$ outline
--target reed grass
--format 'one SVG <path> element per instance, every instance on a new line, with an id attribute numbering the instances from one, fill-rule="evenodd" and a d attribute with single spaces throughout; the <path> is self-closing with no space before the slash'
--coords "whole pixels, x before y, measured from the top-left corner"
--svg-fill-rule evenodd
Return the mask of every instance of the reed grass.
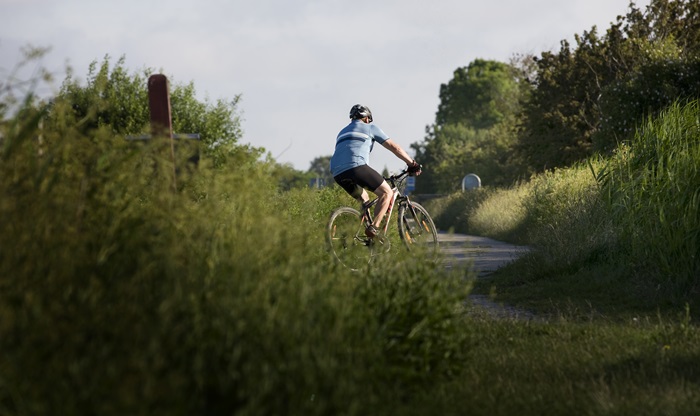
<path id="1" fill-rule="evenodd" d="M 647 270 L 651 283 L 662 286 L 669 296 L 680 297 L 688 293 L 699 294 L 700 285 L 700 127 L 698 102 L 694 101 L 686 104 L 676 103 L 668 109 L 657 119 L 650 119 L 639 130 L 629 148 L 621 148 L 606 170 L 601 173 L 601 179 L 615 222 L 620 225 L 621 250 L 638 270 Z"/>
<path id="2" fill-rule="evenodd" d="M 462 274 L 450 274 L 416 256 L 373 262 L 363 274 L 351 273 L 333 262 L 325 249 L 323 234 L 329 212 L 343 201 L 337 190 L 278 192 L 264 162 L 232 168 L 215 168 L 204 158 L 197 168 L 189 168 L 184 158 L 172 161 L 167 144 L 157 139 L 145 144 L 132 144 L 104 129 L 81 134 L 70 117 L 53 108 L 51 122 L 40 112 L 29 109 L 3 124 L 0 158 L 0 362 L 0 414 L 17 415 L 54 414 L 383 414 L 410 401 L 412 393 L 452 380 L 464 369 L 462 301 L 469 293 Z"/>

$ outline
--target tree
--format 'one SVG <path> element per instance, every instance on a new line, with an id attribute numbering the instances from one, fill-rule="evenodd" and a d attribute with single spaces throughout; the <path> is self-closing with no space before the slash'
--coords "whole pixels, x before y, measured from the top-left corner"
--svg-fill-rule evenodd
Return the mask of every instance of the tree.
<path id="1" fill-rule="evenodd" d="M 271 174 L 277 181 L 279 189 L 286 191 L 296 188 L 307 188 L 310 182 L 315 176 L 308 172 L 302 172 L 294 169 L 291 164 L 281 164 L 270 161 L 271 170 Z"/>
<path id="2" fill-rule="evenodd" d="M 512 64 L 477 59 L 468 66 L 457 69 L 449 82 L 440 87 L 440 102 L 436 116 L 435 124 L 426 128 L 426 137 L 423 142 L 411 144 L 417 158 L 425 167 L 425 172 L 416 183 L 417 192 L 429 193 L 450 192 L 458 189 L 461 180 L 466 173 L 476 173 L 487 179 L 487 183 L 495 185 L 504 184 L 517 175 L 508 162 L 511 144 L 516 139 L 515 130 L 520 101 L 526 99 L 530 85 L 525 81 L 531 70 L 526 58 L 520 57 L 521 66 L 515 60 Z"/>
<path id="3" fill-rule="evenodd" d="M 536 59 L 537 69 L 532 97 L 524 107 L 523 122 L 515 151 L 531 173 L 557 167 L 568 166 L 597 152 L 610 152 L 619 142 L 628 140 L 634 132 L 634 126 L 646 116 L 655 114 L 675 99 L 693 96 L 699 93 L 696 69 L 700 50 L 700 3 L 695 0 L 653 0 L 644 12 L 631 3 L 627 14 L 619 17 L 603 35 L 599 35 L 596 27 L 575 37 L 575 47 L 562 40 L 559 52 L 544 52 Z"/>
<path id="4" fill-rule="evenodd" d="M 562 166 L 566 166 L 584 158 L 591 154 L 592 144 L 591 136 L 600 118 L 598 99 L 600 92 L 600 86 L 608 83 L 615 77 L 615 71 L 610 68 L 605 57 L 606 50 L 595 28 L 581 36 L 576 36 L 577 48 L 573 49 L 567 41 L 562 41 L 558 53 L 546 52 L 536 59 L 538 70 L 535 86 L 531 99 L 524 107 L 523 127 L 520 135 L 518 148 L 530 169 L 536 171 Z"/>
<path id="5" fill-rule="evenodd" d="M 503 121 L 508 117 L 514 114 L 518 106 L 517 84 L 514 80 L 513 68 L 502 62 L 477 59 L 465 67 L 461 67 L 454 71 L 452 80 L 440 86 L 440 103 L 436 114 L 435 125 L 439 127 L 450 124 L 460 124 L 479 129 L 489 128 Z"/>
<path id="6" fill-rule="evenodd" d="M 593 137 L 595 149 L 604 152 L 609 152 L 616 148 L 619 143 L 631 140 L 638 124 L 648 116 L 655 116 L 675 102 L 697 98 L 700 93 L 700 4 L 696 1 L 664 1 L 656 0 L 651 3 L 644 14 L 634 8 L 626 17 L 625 31 L 629 53 L 636 57 L 614 81 L 604 87 L 601 92 L 601 106 L 604 116 L 601 120 L 600 127 Z"/>
<path id="7" fill-rule="evenodd" d="M 63 83 L 55 102 L 70 106 L 73 110 L 73 114 L 84 132 L 101 128 L 107 128 L 113 133 L 124 136 L 149 133 L 149 118 L 147 80 L 154 71 L 147 68 L 140 73 L 130 74 L 125 66 L 125 57 L 120 58 L 113 67 L 110 62 L 110 57 L 106 56 L 100 65 L 95 60 L 89 67 L 86 85 L 82 86 L 69 74 Z M 170 86 L 173 130 L 177 133 L 199 133 L 202 145 L 201 149 L 218 167 L 228 162 L 236 164 L 256 161 L 262 154 L 263 150 L 238 143 L 243 135 L 238 107 L 241 96 L 236 96 L 233 100 L 199 101 L 196 97 L 196 92 L 193 82 L 186 85 L 176 84 Z"/>
<path id="8" fill-rule="evenodd" d="M 317 178 L 322 180 L 325 186 L 331 186 L 335 183 L 332 176 L 330 172 L 330 162 L 331 156 L 330 155 L 324 156 L 317 157 L 313 159 L 307 172 L 309 173 L 311 178 Z"/>

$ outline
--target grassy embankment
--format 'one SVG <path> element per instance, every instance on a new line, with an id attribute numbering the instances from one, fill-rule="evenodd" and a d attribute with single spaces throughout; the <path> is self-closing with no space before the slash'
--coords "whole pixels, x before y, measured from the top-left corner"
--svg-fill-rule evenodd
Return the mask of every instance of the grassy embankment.
<path id="1" fill-rule="evenodd" d="M 564 314 L 550 322 L 502 321 L 483 316 L 464 307 L 471 276 L 445 271 L 418 258 L 392 263 L 375 262 L 361 275 L 336 267 L 323 248 L 323 230 L 329 210 L 348 200 L 338 190 L 277 192 L 263 163 L 228 170 L 212 169 L 204 159 L 196 170 L 181 169 L 177 191 L 173 191 L 172 166 L 157 142 L 138 148 L 102 129 L 84 134 L 69 117 L 42 129 L 32 110 L 2 124 L 0 164 L 0 415 L 66 414 L 251 414 L 337 415 L 432 414 L 687 414 L 700 409 L 698 343 L 700 336 L 685 313 L 671 319 L 640 319 L 622 324 L 605 321 L 581 321 Z M 576 267 L 552 257 L 551 274 L 509 280 L 513 289 L 537 283 Z M 620 247 L 625 235 L 612 228 L 590 247 Z M 558 202 L 556 192 L 542 184 L 536 196 Z M 610 166 L 609 186 L 624 170 Z M 605 249 L 596 256 L 581 255 L 581 262 L 609 256 Z M 571 217 L 550 207 L 557 219 Z M 581 206 L 562 201 L 562 208 Z"/>
<path id="2" fill-rule="evenodd" d="M 682 310 L 687 303 L 693 315 L 698 316 L 700 293 L 700 133 L 697 101 L 684 106 L 674 106 L 657 119 L 643 125 L 632 142 L 619 148 L 613 157 L 594 159 L 575 167 L 539 175 L 528 182 L 510 189 L 500 190 L 487 189 L 462 195 L 455 195 L 430 205 L 437 222 L 447 228 L 449 218 L 459 218 L 452 227 L 458 231 L 472 233 L 532 246 L 532 252 L 490 281 L 478 284 L 476 290 L 496 292 L 498 299 L 542 312 L 553 313 L 575 310 L 579 313 L 627 318 L 640 314 L 651 315 Z"/>

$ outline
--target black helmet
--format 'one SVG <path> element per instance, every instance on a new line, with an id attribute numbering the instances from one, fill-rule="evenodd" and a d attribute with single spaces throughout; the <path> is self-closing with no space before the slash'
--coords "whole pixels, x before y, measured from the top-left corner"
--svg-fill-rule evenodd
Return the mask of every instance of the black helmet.
<path id="1" fill-rule="evenodd" d="M 355 104 L 351 109 L 349 115 L 350 119 L 356 120 L 357 119 L 361 119 L 365 117 L 369 117 L 369 122 L 373 121 L 372 113 L 368 107 L 359 104 Z"/>

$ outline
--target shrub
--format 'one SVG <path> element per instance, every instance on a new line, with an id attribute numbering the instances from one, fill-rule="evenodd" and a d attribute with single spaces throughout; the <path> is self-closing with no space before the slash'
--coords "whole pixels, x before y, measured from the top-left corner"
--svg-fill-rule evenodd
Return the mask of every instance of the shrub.
<path id="1" fill-rule="evenodd" d="M 468 332 L 460 311 L 468 289 L 461 276 L 447 274 L 436 265 L 416 260 L 373 262 L 364 274 L 353 274 L 332 263 L 321 242 L 328 211 L 343 196 L 336 191 L 297 190 L 280 195 L 265 163 L 215 169 L 206 157 L 196 169 L 180 169 L 175 190 L 169 147 L 156 140 L 136 146 L 102 127 L 86 132 L 78 129 L 59 103 L 51 109 L 54 122 L 40 127 L 48 108 L 30 105 L 2 125 L 0 163 L 0 271 L 0 412 L 4 414 L 382 414 L 411 406 L 412 394 L 449 380 L 465 368 L 461 342 Z M 178 158 L 175 166 L 187 166 Z"/>

